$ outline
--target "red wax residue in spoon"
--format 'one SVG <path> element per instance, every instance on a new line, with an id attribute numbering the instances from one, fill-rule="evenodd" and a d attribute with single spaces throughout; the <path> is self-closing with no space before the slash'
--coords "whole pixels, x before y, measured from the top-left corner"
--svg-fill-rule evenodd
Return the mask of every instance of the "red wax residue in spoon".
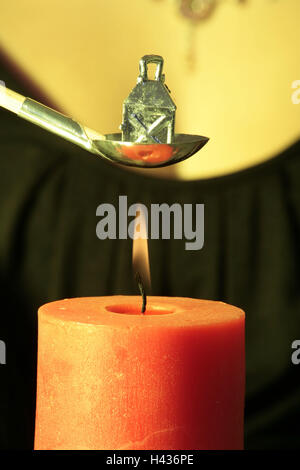
<path id="1" fill-rule="evenodd" d="M 122 154 L 126 156 L 129 159 L 150 163 L 156 163 L 163 162 L 169 160 L 172 156 L 174 152 L 172 146 L 165 144 L 149 144 L 147 145 L 143 145 L 121 146 L 121 150 Z"/>

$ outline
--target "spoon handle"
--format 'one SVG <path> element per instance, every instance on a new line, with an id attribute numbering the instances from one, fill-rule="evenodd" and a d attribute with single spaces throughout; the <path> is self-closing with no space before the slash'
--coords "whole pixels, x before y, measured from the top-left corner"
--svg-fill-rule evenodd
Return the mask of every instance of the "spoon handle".
<path id="1" fill-rule="evenodd" d="M 85 132 L 82 126 L 71 118 L 64 115 L 29 98 L 26 98 L 18 114 L 21 117 L 51 132 L 88 150 L 91 150 L 92 145 Z"/>
<path id="2" fill-rule="evenodd" d="M 90 129 L 83 126 L 69 117 L 32 99 L 23 96 L 9 89 L 4 86 L 0 86 L 0 106 L 16 114 L 20 117 L 41 127 L 93 153 L 94 153 L 93 142 L 92 143 L 93 138 L 97 138 L 99 140 L 103 140 L 105 137 Z"/>

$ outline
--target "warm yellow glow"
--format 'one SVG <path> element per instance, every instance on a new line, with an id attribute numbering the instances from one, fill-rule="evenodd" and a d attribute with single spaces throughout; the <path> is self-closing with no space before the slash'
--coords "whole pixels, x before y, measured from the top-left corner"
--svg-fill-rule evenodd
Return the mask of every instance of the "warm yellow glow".
<path id="1" fill-rule="evenodd" d="M 188 24 L 177 12 L 177 2 L 170 0 L 156 2 L 152 0 L 93 0 L 65 2 L 58 0 L 11 0 L 1 5 L 0 26 L 0 43 L 67 113 L 86 125 L 103 133 L 118 131 L 122 116 L 122 103 L 136 82 L 139 57 L 150 52 L 164 56 L 166 79 L 177 107 L 176 132 L 200 133 L 212 139 L 200 153 L 176 167 L 178 176 L 186 179 L 204 177 L 231 172 L 258 163 L 277 153 L 300 135 L 300 106 L 292 103 L 292 83 L 300 78 L 300 4 L 299 0 L 248 0 L 244 5 L 232 0 L 224 0 L 210 19 L 199 24 L 195 33 L 197 63 L 194 72 L 189 71 L 185 61 L 186 40 L 189 33 Z"/>

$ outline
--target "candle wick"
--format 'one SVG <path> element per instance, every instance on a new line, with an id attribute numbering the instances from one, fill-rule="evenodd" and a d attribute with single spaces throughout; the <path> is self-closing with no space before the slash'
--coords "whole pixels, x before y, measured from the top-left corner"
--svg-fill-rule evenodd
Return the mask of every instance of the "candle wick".
<path id="1" fill-rule="evenodd" d="M 144 314 L 146 309 L 146 305 L 147 301 L 145 289 L 142 279 L 142 278 L 139 272 L 136 272 L 135 278 L 138 285 L 139 290 L 142 297 L 142 304 L 141 313 Z"/>

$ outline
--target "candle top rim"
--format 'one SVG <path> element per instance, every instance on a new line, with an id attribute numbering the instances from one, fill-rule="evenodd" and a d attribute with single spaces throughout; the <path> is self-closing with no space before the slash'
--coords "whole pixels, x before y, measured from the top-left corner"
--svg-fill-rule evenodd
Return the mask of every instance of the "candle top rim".
<path id="1" fill-rule="evenodd" d="M 41 306 L 38 311 L 39 321 L 58 322 L 81 325 L 102 327 L 106 326 L 119 328 L 146 327 L 190 327 L 205 327 L 244 321 L 245 314 L 243 310 L 238 307 L 219 301 L 208 300 L 183 297 L 169 297 L 147 296 L 147 308 L 145 314 L 119 313 L 109 310 L 113 307 L 124 305 L 134 309 L 141 308 L 142 301 L 140 296 L 115 296 L 68 298 L 47 303 Z M 157 309 L 164 312 L 161 314 L 147 314 L 147 309 Z"/>

